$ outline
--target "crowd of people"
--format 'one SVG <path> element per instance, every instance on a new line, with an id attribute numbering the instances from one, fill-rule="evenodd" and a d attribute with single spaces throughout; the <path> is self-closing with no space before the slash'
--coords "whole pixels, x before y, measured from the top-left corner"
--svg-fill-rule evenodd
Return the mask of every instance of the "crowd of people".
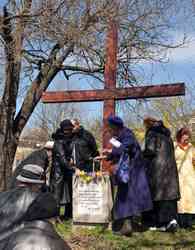
<path id="1" fill-rule="evenodd" d="M 1 220 L 0 231 L 0 250 L 30 250 L 34 249 L 47 250 L 66 250 L 71 249 L 68 245 L 56 232 L 53 226 L 60 216 L 60 208 L 64 205 L 64 212 L 63 219 L 68 219 L 72 218 L 72 177 L 75 170 L 75 164 L 80 169 L 84 171 L 91 171 L 93 160 L 99 153 L 97 149 L 96 142 L 93 135 L 82 127 L 77 120 L 70 120 L 66 119 L 60 123 L 60 126 L 52 136 L 53 141 L 49 141 L 39 150 L 34 151 L 23 160 L 16 168 L 13 173 L 10 183 L 8 191 L 0 193 L 0 216 Z"/>
<path id="2" fill-rule="evenodd" d="M 59 127 L 52 135 L 53 141 L 47 142 L 43 148 L 32 153 L 18 165 L 13 174 L 8 191 L 0 193 L 0 212 L 1 216 L 0 233 L 0 249 L 29 249 L 39 243 L 39 249 L 70 249 L 68 245 L 58 236 L 53 227 L 51 221 L 52 217 L 58 217 L 62 220 L 72 219 L 72 178 L 77 168 L 86 172 L 91 172 L 93 168 L 93 159 L 100 160 L 104 159 L 112 164 L 111 184 L 117 187 L 112 213 L 112 229 L 115 234 L 130 236 L 133 230 L 132 221 L 135 216 L 140 216 L 142 227 L 151 230 L 157 230 L 169 232 L 175 232 L 178 227 L 191 229 L 195 208 L 195 170 L 194 149 L 190 141 L 190 130 L 182 127 L 176 134 L 175 144 L 169 129 L 165 127 L 162 121 L 149 117 L 144 120 L 145 132 L 145 145 L 142 151 L 133 131 L 124 126 L 123 120 L 116 116 L 109 116 L 108 121 L 111 148 L 106 148 L 99 152 L 96 141 L 93 135 L 83 127 L 77 119 L 72 120 L 66 119 L 61 122 Z M 126 170 L 121 168 L 124 162 L 129 162 Z M 62 205 L 64 209 L 64 215 L 60 213 Z M 50 163 L 49 181 L 47 180 Z"/>

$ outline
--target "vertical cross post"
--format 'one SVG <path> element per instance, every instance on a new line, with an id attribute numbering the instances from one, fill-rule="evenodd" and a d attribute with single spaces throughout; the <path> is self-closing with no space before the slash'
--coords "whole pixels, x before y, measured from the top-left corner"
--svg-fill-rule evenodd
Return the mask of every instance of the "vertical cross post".
<path id="1" fill-rule="evenodd" d="M 116 88 L 116 83 L 117 63 L 117 52 L 118 34 L 117 25 L 116 21 L 111 20 L 113 21 L 110 21 L 109 28 L 106 40 L 106 60 L 104 74 L 105 89 L 111 89 Z M 106 121 L 108 117 L 110 114 L 114 115 L 115 113 L 115 100 L 113 99 L 106 99 L 105 101 L 104 99 L 103 114 L 103 148 L 109 147 L 108 146 L 108 141 L 110 137 L 108 130 L 108 125 Z M 107 163 L 105 161 L 104 165 L 107 170 L 109 167 Z"/>

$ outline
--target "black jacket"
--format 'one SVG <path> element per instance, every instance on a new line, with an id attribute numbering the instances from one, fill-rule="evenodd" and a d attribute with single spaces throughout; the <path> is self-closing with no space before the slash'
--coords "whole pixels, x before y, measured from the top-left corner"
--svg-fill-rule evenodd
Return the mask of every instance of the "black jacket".
<path id="1" fill-rule="evenodd" d="M 71 249 L 64 240 L 63 241 L 55 231 L 53 227 L 53 225 L 46 221 L 36 220 L 38 221 L 34 221 L 26 223 L 25 223 L 23 228 L 18 231 L 14 233 L 6 240 L 6 244 L 0 243 L 0 249 L 3 250 L 32 250 L 36 249 L 43 250 L 69 250 Z M 5 245 L 5 248 L 1 248 L 1 246 L 4 247 Z"/>
<path id="2" fill-rule="evenodd" d="M 180 195 L 179 190 L 179 182 L 177 169 L 174 152 L 174 147 L 170 132 L 167 128 L 165 128 L 162 122 L 158 122 L 146 132 L 145 139 L 145 149 L 143 153 L 146 161 L 146 170 L 151 190 L 152 197 L 154 201 L 169 200 L 175 200 L 179 199 Z"/>
<path id="3" fill-rule="evenodd" d="M 53 217 L 57 215 L 57 205 L 55 200 L 50 193 L 34 192 L 30 189 L 26 187 L 20 187 L 4 192 L 0 193 L 0 221 L 1 219 L 0 228 L 0 250 L 4 250 L 25 249 L 25 250 L 36 249 L 36 243 L 42 247 L 37 249 L 55 250 L 53 249 L 67 249 L 62 247 L 61 239 L 52 228 L 51 224 L 47 222 L 44 223 L 44 220 Z M 35 221 L 39 221 L 35 228 L 34 224 Z M 54 237 L 55 247 L 51 242 Z M 31 248 L 29 247 L 31 242 Z M 37 241 L 33 240 L 36 239 Z"/>
<path id="4" fill-rule="evenodd" d="M 41 167 L 46 171 L 47 167 L 48 167 L 49 163 L 48 157 L 46 149 L 42 148 L 44 149 L 37 150 L 33 152 L 24 159 L 18 166 L 14 171 L 12 176 L 10 184 L 10 188 L 12 188 L 16 187 L 16 177 L 20 174 L 22 169 L 24 165 L 29 164 L 33 164 L 37 165 Z"/>
<path id="5" fill-rule="evenodd" d="M 54 140 L 54 145 L 52 155 L 52 159 L 51 180 L 51 189 L 57 201 L 57 202 L 62 204 L 67 203 L 67 199 L 66 198 L 67 194 L 65 191 L 69 192 L 68 191 L 65 185 L 67 181 L 72 175 L 73 171 L 70 165 L 70 162 L 72 154 L 71 144 L 72 140 L 72 135 L 66 135 L 60 130 L 62 129 L 57 129 L 56 133 L 53 134 L 52 137 Z"/>
<path id="6" fill-rule="evenodd" d="M 79 131 L 74 135 L 72 143 L 73 155 L 75 162 L 76 166 L 81 169 L 87 171 L 92 171 L 92 158 L 98 156 L 99 154 L 98 150 L 97 149 L 97 145 L 94 136 L 88 131 L 81 127 Z"/>

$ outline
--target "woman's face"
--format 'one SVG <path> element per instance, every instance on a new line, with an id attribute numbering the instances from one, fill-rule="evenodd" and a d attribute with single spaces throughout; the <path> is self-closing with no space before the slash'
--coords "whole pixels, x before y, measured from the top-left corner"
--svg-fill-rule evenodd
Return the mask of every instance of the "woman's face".
<path id="1" fill-rule="evenodd" d="M 183 145 L 188 145 L 190 141 L 190 139 L 189 135 L 185 134 L 181 137 L 180 143 Z"/>

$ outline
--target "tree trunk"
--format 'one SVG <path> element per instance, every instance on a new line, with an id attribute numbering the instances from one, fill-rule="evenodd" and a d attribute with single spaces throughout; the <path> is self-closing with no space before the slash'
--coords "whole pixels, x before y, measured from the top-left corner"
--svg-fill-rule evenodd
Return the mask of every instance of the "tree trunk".
<path id="1" fill-rule="evenodd" d="M 3 16 L 0 18 L 3 24 L 2 27 L 1 34 L 4 41 L 5 63 L 5 85 L 1 101 L 0 102 L 0 191 L 6 190 L 9 186 L 10 178 L 12 174 L 12 166 L 20 135 L 23 129 L 40 99 L 42 95 L 43 91 L 45 91 L 53 79 L 60 70 L 64 61 L 72 51 L 74 45 L 72 41 L 66 44 L 67 48 L 59 55 L 58 54 L 61 49 L 64 48 L 65 44 L 55 44 L 51 50 L 47 60 L 41 67 L 25 96 L 23 103 L 16 115 L 16 103 L 20 81 L 20 77 L 22 61 L 22 56 L 24 35 L 24 31 L 27 24 L 25 16 L 30 13 L 32 2 L 32 0 L 24 0 L 23 2 L 22 9 L 19 14 L 22 15 L 13 22 L 12 21 L 12 17 L 5 6 L 3 10 Z"/>
<path id="2" fill-rule="evenodd" d="M 8 189 L 12 172 L 12 168 L 14 157 L 16 150 L 17 146 L 14 142 L 13 144 L 14 139 L 8 141 L 6 138 L 1 138 L 4 139 L 4 140 L 0 142 L 0 151 L 2 152 L 0 156 L 0 191 L 4 191 Z"/>
<path id="3" fill-rule="evenodd" d="M 5 53 L 5 85 L 2 98 L 0 104 L 0 164 L 0 191 L 6 190 L 8 188 L 10 180 L 12 173 L 12 167 L 20 133 L 16 132 L 14 121 L 16 110 L 16 102 L 17 98 L 20 79 L 21 63 L 21 55 L 23 40 L 23 32 L 25 27 L 25 23 L 21 18 L 13 25 L 6 7 L 4 7 L 2 20 L 3 24 L 2 33 L 2 37 L 5 43 L 4 51 Z M 24 14 L 29 12 L 32 0 L 25 0 L 22 13 Z"/>
<path id="4" fill-rule="evenodd" d="M 9 117 L 9 113 L 7 108 L 1 106 L 1 116 L 0 123 L 1 121 L 0 141 L 0 153 L 1 151 L 0 158 L 0 191 L 3 191 L 7 189 L 9 185 L 10 180 L 12 173 L 12 167 L 17 146 L 18 141 L 15 135 L 13 134 L 12 129 L 11 123 L 12 123 L 11 119 L 7 118 Z"/>

